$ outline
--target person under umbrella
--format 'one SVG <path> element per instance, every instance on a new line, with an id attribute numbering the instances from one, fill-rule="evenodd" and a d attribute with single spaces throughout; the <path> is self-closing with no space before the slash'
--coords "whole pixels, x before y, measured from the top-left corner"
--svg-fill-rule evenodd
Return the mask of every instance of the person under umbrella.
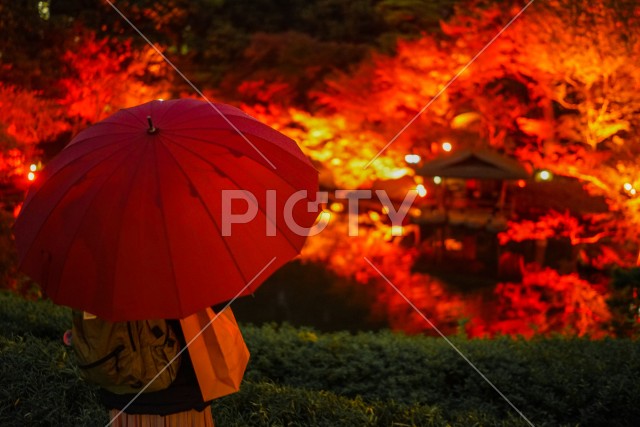
<path id="1" fill-rule="evenodd" d="M 318 173 L 293 140 L 231 106 L 187 99 L 164 101 L 154 101 L 121 111 L 79 133 L 45 169 L 29 191 L 14 228 L 21 269 L 40 284 L 44 294 L 56 303 L 91 313 L 108 322 L 130 322 L 151 319 L 184 319 L 208 307 L 252 293 L 272 273 L 299 253 L 307 236 L 302 230 L 309 230 L 318 214 L 308 207 L 314 203 L 318 184 Z M 178 387 L 180 378 L 192 378 L 187 360 L 181 367 L 174 387 Z M 193 410 L 208 406 L 206 401 L 194 401 Z M 178 340 L 182 340 L 180 328 L 173 322 Z"/>

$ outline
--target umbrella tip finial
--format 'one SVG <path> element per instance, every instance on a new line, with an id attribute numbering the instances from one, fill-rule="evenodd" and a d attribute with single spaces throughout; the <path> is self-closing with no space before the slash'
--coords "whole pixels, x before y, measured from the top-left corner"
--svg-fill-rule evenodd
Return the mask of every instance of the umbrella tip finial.
<path id="1" fill-rule="evenodd" d="M 147 116 L 147 119 L 149 126 L 147 133 L 152 134 L 154 134 L 158 132 L 158 129 L 154 126 L 152 121 L 151 116 Z"/>

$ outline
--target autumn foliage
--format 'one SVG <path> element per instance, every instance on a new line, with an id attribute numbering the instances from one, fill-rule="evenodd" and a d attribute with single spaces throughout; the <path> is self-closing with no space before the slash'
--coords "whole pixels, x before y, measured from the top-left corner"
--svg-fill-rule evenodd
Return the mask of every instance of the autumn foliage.
<path id="1" fill-rule="evenodd" d="M 210 30 L 199 42 L 193 32 L 207 26 L 196 19 L 180 33 L 145 5 L 134 6 L 131 13 L 166 43 L 156 47 L 183 66 L 211 98 L 241 106 L 246 112 L 297 140 L 319 171 L 322 189 L 372 189 L 377 183 L 401 178 L 413 186 L 426 183 L 405 160 L 406 154 L 417 154 L 424 163 L 442 154 L 442 141 L 450 141 L 455 148 L 489 148 L 518 160 L 533 174 L 542 169 L 579 182 L 585 194 L 605 200 L 606 212 L 593 212 L 578 203 L 561 211 L 541 200 L 508 212 L 507 230 L 493 235 L 501 248 L 518 243 L 569 240 L 570 261 L 565 272 L 544 265 L 544 255 L 527 260 L 520 282 L 501 280 L 489 294 L 469 296 L 452 290 L 448 284 L 416 267 L 422 256 L 419 242 L 391 236 L 389 220 L 377 205 L 363 207 L 360 219 L 363 225 L 358 236 L 348 236 L 346 214 L 334 211 L 330 228 L 311 238 L 301 257 L 370 289 L 378 303 L 372 309 L 385 314 L 394 329 L 433 333 L 434 326 L 450 334 L 466 319 L 466 332 L 472 336 L 563 334 L 598 337 L 608 334 L 607 278 L 615 267 L 627 268 L 640 261 L 640 246 L 637 230 L 640 225 L 640 171 L 637 161 L 640 151 L 640 6 L 627 2 L 554 0 L 534 3 L 505 29 L 510 20 L 522 10 L 523 1 L 491 2 L 469 0 L 458 2 L 450 17 L 441 20 L 439 30 L 417 30 L 408 38 L 397 38 L 390 49 L 377 40 L 364 48 L 352 18 L 348 28 L 327 24 L 312 36 L 293 32 L 238 34 L 239 23 Z M 105 22 L 97 30 L 76 25 L 56 58 L 65 68 L 52 82 L 56 90 L 47 92 L 0 81 L 0 134 L 3 151 L 0 168 L 6 177 L 24 176 L 26 165 L 42 160 L 42 146 L 51 141 L 68 140 L 77 130 L 122 108 L 157 98 L 185 95 L 185 87 L 154 49 L 119 33 L 110 35 Z M 383 22 L 395 22 L 404 15 L 407 22 L 433 22 L 399 3 L 398 9 L 379 7 Z M 177 1 L 173 13 L 181 23 L 195 12 Z M 435 207 L 439 202 L 430 192 L 416 209 Z M 223 59 L 238 66 L 224 72 Z M 282 19 L 268 22 L 280 29 Z M 337 40 L 343 32 L 346 38 L 342 46 Z"/>
<path id="2" fill-rule="evenodd" d="M 121 108 L 129 107 L 155 99 L 168 97 L 170 84 L 169 66 L 150 46 L 139 50 L 131 48 L 131 40 L 117 41 L 106 38 L 100 39 L 92 32 L 87 32 L 62 56 L 68 68 L 68 76 L 61 79 L 59 83 L 65 95 L 59 103 L 67 109 L 68 117 L 87 123 L 94 123 L 112 114 Z"/>
<path id="3" fill-rule="evenodd" d="M 576 274 L 560 275 L 554 269 L 533 269 L 526 272 L 521 283 L 499 283 L 494 291 L 495 304 L 485 304 L 476 308 L 484 311 L 471 319 L 466 326 L 470 336 L 479 337 L 491 337 L 503 334 L 530 338 L 536 335 L 549 336 L 553 334 L 562 334 L 574 336 L 588 336 L 592 338 L 600 338 L 607 335 L 607 324 L 612 318 L 606 303 L 605 296 L 597 292 L 593 285 L 582 279 Z"/>

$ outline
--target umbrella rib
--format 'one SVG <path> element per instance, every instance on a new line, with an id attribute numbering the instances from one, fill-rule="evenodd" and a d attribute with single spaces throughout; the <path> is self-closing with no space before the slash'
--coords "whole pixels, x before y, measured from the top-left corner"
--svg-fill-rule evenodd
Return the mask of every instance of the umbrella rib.
<path id="1" fill-rule="evenodd" d="M 170 139 L 171 142 L 188 152 L 196 157 L 201 159 L 212 167 L 218 169 L 220 169 L 217 166 L 208 160 L 203 158 L 196 152 L 187 146 L 183 144 L 177 140 Z M 288 187 L 294 190 L 299 189 L 283 177 L 281 177 L 283 181 L 287 184 Z M 204 139 L 198 138 L 188 137 L 184 137 L 181 139 L 190 139 L 203 142 L 211 142 Z M 228 179 L 234 183 L 239 188 L 241 188 L 239 184 L 228 175 L 226 175 Z M 245 173 L 251 173 L 248 169 Z M 249 159 L 251 157 L 245 156 Z"/>
<path id="2" fill-rule="evenodd" d="M 278 230 L 282 231 L 280 227 L 278 227 L 277 222 L 273 221 L 265 210 L 258 203 L 257 206 L 261 213 L 263 213 L 266 218 L 272 223 L 276 226 L 277 230 Z M 285 238 L 285 239 L 290 246 L 295 250 L 297 250 L 295 245 L 293 243 L 289 238 L 287 233 L 283 232 L 281 233 Z M 238 184 L 234 179 L 227 175 L 227 178 L 231 181 L 238 187 L 241 188 Z M 283 181 L 290 187 L 294 189 L 297 189 L 291 185 L 288 181 Z M 250 174 L 251 172 L 246 170 L 245 174 Z"/>
<path id="3" fill-rule="evenodd" d="M 124 114 L 127 114 L 137 120 L 143 125 L 142 129 L 146 128 L 147 125 L 146 121 L 146 117 L 142 118 L 138 116 L 128 109 L 123 109 L 119 111 Z M 119 121 L 117 121 L 118 125 L 123 125 L 127 127 L 127 124 L 125 124 Z M 132 125 L 129 125 L 128 126 L 133 127 L 133 128 L 140 129 L 140 127 Z M 108 123 L 110 122 L 105 122 Z"/>
<path id="4" fill-rule="evenodd" d="M 200 203 L 210 219 L 212 223 L 216 228 L 221 235 L 221 231 L 219 226 L 215 219 L 214 215 L 209 210 L 200 193 L 197 189 L 180 163 L 171 152 L 170 150 L 165 150 L 169 156 L 175 163 L 177 167 L 180 171 L 184 177 L 189 183 L 194 192 L 195 192 Z M 246 284 L 247 280 L 235 257 L 230 257 L 235 265 L 236 269 L 240 274 L 242 278 Z M 232 249 L 229 246 L 226 239 L 222 239 L 222 241 L 229 253 L 233 253 Z M 167 139 L 171 142 L 176 142 L 171 139 L 164 135 L 163 135 L 165 139 Z M 175 144 L 179 146 L 184 149 L 187 149 L 181 145 L 182 144 Z M 190 150 L 188 150 L 190 153 L 196 155 Z"/>
<path id="5" fill-rule="evenodd" d="M 206 159 L 201 157 L 195 152 L 189 148 L 178 142 L 174 140 L 170 139 L 170 142 L 172 142 L 179 147 L 200 159 L 214 168 L 218 169 L 218 167 Z M 200 194 L 197 190 L 194 190 L 198 193 L 198 197 L 208 214 L 213 220 L 213 217 L 207 208 Z M 297 250 L 295 245 L 291 241 L 287 235 L 288 234 L 283 232 L 282 234 L 285 238 L 288 244 L 295 250 Z M 233 178 L 228 175 L 225 176 L 238 188 L 242 188 Z M 267 219 L 269 216 L 265 210 L 258 204 L 257 206 L 260 212 L 264 214 Z M 179 166 L 185 177 L 191 184 L 191 182 L 183 168 Z M 296 188 L 287 181 L 283 180 L 289 187 L 295 190 Z M 176 159 L 171 155 L 174 160 L 178 163 Z M 250 173 L 250 171 L 245 171 L 246 174 Z M 218 225 L 215 226 L 219 229 Z M 191 186 L 195 189 L 195 186 Z M 277 222 L 276 225 L 277 228 Z"/>
<path id="6" fill-rule="evenodd" d="M 171 241 L 168 230 L 167 225 L 164 209 L 164 204 L 161 196 L 159 196 L 160 210 L 160 214 L 162 217 L 162 221 L 164 234 L 167 244 L 167 250 L 169 253 L 169 259 L 172 261 L 173 257 L 171 245 Z M 158 190 L 158 194 L 161 195 L 161 182 L 160 177 L 159 168 L 155 168 L 156 176 L 156 182 Z M 175 285 L 176 293 L 175 297 L 182 313 L 182 304 L 179 291 L 178 292 L 179 287 Z M 158 157 L 157 152 L 159 144 L 153 144 L 153 154 L 156 164 L 158 164 Z M 174 283 L 178 283 L 177 277 L 173 263 L 169 263 L 170 265 L 171 272 L 173 276 Z"/>
<path id="7" fill-rule="evenodd" d="M 85 156 L 96 152 L 92 151 L 84 154 L 74 159 L 57 170 L 51 175 L 46 177 L 47 179 L 30 200 L 34 200 L 37 194 L 38 194 L 46 188 L 48 188 L 48 184 L 50 184 L 52 180 L 57 174 L 79 161 Z M 66 191 L 55 204 L 51 207 L 50 211 L 46 216 L 45 221 L 41 222 L 44 224 L 51 214 L 57 207 L 66 194 Z M 127 148 L 126 144 L 112 153 L 108 156 L 103 159 L 103 161 L 107 160 L 114 156 L 118 154 L 123 150 Z M 23 210 L 27 207 L 23 206 Z"/>
<path id="8" fill-rule="evenodd" d="M 203 110 L 195 112 L 202 114 L 204 116 L 192 118 L 192 120 L 198 120 L 199 122 L 206 121 L 210 116 L 210 109 L 211 105 L 208 103 L 193 99 L 194 102 L 188 107 L 183 107 L 180 111 L 181 117 L 184 113 L 196 110 Z M 237 108 L 226 104 L 210 103 L 215 105 L 222 114 L 221 116 L 225 122 L 223 115 L 228 118 L 231 117 L 237 118 L 242 117 L 257 120 Z M 172 109 L 179 103 L 175 100 L 171 100 L 166 102 L 174 104 L 166 109 L 167 112 Z M 227 124 L 219 129 L 229 130 L 228 123 L 224 123 Z M 179 123 L 183 123 L 182 119 Z"/>
<path id="9" fill-rule="evenodd" d="M 291 158 L 297 161 L 302 163 L 309 162 L 308 158 L 303 154 L 303 157 L 299 157 L 289 151 L 285 149 L 281 149 L 281 153 L 286 155 Z M 212 144 L 210 140 L 187 135 L 179 135 L 183 139 L 188 139 L 202 142 Z M 197 128 L 204 131 L 208 131 L 231 132 L 227 129 L 221 128 L 216 128 L 212 129 L 208 128 Z M 248 134 L 251 136 L 262 140 L 263 138 L 254 134 Z M 227 147 L 231 150 L 233 147 Z M 291 141 L 295 144 L 295 141 Z"/>
<path id="10" fill-rule="evenodd" d="M 82 138 L 76 141 L 76 140 L 71 141 L 68 145 L 63 148 L 63 151 L 71 147 L 76 147 L 79 145 L 77 144 L 82 144 L 86 142 L 86 141 L 90 141 L 95 139 L 104 137 L 105 136 L 101 134 L 97 134 L 92 136 Z M 127 135 L 131 135 L 131 132 L 127 131 L 120 132 L 116 133 L 111 131 L 108 133 L 112 136 Z M 81 137 L 81 133 L 77 135 Z M 94 126 L 96 126 L 101 123 L 99 123 Z"/>
<path id="11" fill-rule="evenodd" d="M 125 217 L 126 209 L 121 209 L 120 221 L 117 228 L 118 232 L 117 234 L 116 243 L 114 246 L 116 252 L 114 255 L 114 259 L 117 259 L 117 252 L 120 247 L 120 240 L 122 235 L 121 231 L 123 220 Z M 129 182 L 131 185 L 126 186 L 127 190 L 127 194 L 122 196 L 125 202 L 124 206 L 128 205 L 129 198 L 131 194 L 133 187 L 133 182 L 135 182 L 141 168 L 136 167 L 131 179 Z M 138 156 L 143 158 L 149 147 L 149 144 L 146 144 L 142 153 Z M 112 172 L 111 177 L 118 170 L 117 166 Z M 133 159 L 131 156 L 126 159 L 132 161 L 137 161 L 137 159 Z M 126 161 L 120 162 L 120 166 L 127 164 Z M 116 302 L 112 291 L 112 298 L 111 298 L 114 303 Z M 110 289 L 115 290 L 115 286 Z M 105 183 L 109 180 L 105 180 Z"/>
<path id="12" fill-rule="evenodd" d="M 116 136 L 121 134 L 125 134 L 129 135 L 132 133 L 129 131 L 116 132 L 112 130 L 109 130 L 109 136 Z M 99 133 L 93 136 L 81 139 L 75 142 L 75 144 L 83 142 L 83 141 L 92 139 L 96 137 L 102 137 L 105 135 Z M 90 128 L 85 129 L 85 131 L 91 130 L 95 130 L 94 126 L 97 127 L 101 125 L 112 125 L 116 124 L 116 123 L 103 123 L 101 122 L 96 124 Z M 133 129 L 138 129 L 140 127 L 121 123 L 117 123 L 117 124 L 119 126 L 128 128 Z"/>
<path id="13" fill-rule="evenodd" d="M 166 114 L 180 104 L 178 102 L 166 101 L 166 103 L 170 105 L 162 111 L 160 116 L 153 117 L 153 108 L 154 104 L 152 100 L 149 104 L 149 115 L 152 115 L 152 119 L 157 122 L 162 120 Z M 128 109 L 121 109 L 120 112 L 129 114 L 132 117 L 139 121 L 145 129 L 147 125 L 146 117 L 143 118 L 138 116 Z M 136 126 L 128 125 L 129 126 L 137 129 L 140 127 Z M 201 105 L 194 105 L 193 108 L 199 107 Z M 189 111 L 187 110 L 182 110 L 182 112 Z M 162 101 L 163 104 L 165 101 Z M 121 124 L 120 122 L 117 123 Z"/>
<path id="14" fill-rule="evenodd" d="M 182 106 L 182 109 L 180 111 L 180 115 L 184 114 L 198 108 L 200 108 L 208 105 L 206 103 L 202 103 L 199 101 L 188 107 L 184 107 L 181 103 L 176 100 L 170 100 L 168 101 L 162 101 L 162 105 L 168 104 L 168 107 L 166 107 L 160 116 L 156 117 L 159 122 L 161 120 L 174 109 L 179 106 Z"/>
<path id="15" fill-rule="evenodd" d="M 48 170 L 45 170 L 44 175 L 43 175 L 46 179 L 33 195 L 28 193 L 23 206 L 23 210 L 28 206 L 38 193 L 44 189 L 50 182 L 55 176 L 64 170 L 82 159 L 87 155 L 94 154 L 97 150 L 93 150 L 83 154 L 64 164 L 57 169 L 56 169 L 48 176 Z M 125 144 L 123 147 L 118 149 L 105 158 L 105 160 L 116 154 L 127 147 Z M 47 166 L 51 168 L 56 159 L 54 159 L 52 163 Z M 57 203 L 52 207 L 51 211 L 53 211 L 57 205 Z M 82 140 L 81 143 L 87 140 Z M 118 142 L 123 144 L 123 141 Z M 100 147 L 105 149 L 106 147 Z"/>
<path id="16" fill-rule="evenodd" d="M 90 201 L 85 211 L 85 213 L 89 211 L 97 199 L 102 189 L 110 179 L 125 162 L 118 162 L 116 166 L 109 174 L 108 177 L 94 194 L 93 198 Z M 86 215 L 83 215 L 80 226 L 76 227 L 73 233 L 73 235 L 70 241 L 75 241 L 78 233 L 82 227 L 81 227 L 86 219 Z M 127 147 L 125 146 L 104 159 L 107 160 L 113 157 L 122 151 Z M 63 259 L 68 259 L 69 252 L 71 249 L 72 245 L 68 245 L 65 252 Z M 66 260 L 61 269 L 61 274 L 64 272 L 66 264 Z M 64 196 L 57 201 L 56 206 L 64 199 Z M 46 220 L 41 223 L 45 224 Z M 47 219 L 50 217 L 47 215 Z M 56 289 L 56 293 L 59 291 Z"/>
<path id="17" fill-rule="evenodd" d="M 168 138 L 172 143 L 186 150 L 195 156 L 199 157 L 197 153 L 186 146 L 177 140 L 172 138 Z M 201 142 L 210 143 L 211 145 L 211 141 L 202 138 L 198 138 L 186 136 L 181 135 L 181 139 L 187 139 Z M 289 187 L 293 189 L 298 189 L 287 181 L 283 179 L 284 183 L 285 181 Z M 304 163 L 302 160 L 292 155 L 291 156 L 295 159 L 299 161 Z M 222 146 L 230 151 L 230 152 L 234 150 L 230 147 L 226 147 Z M 207 163 L 215 167 L 213 164 L 203 159 Z M 242 155 L 248 158 L 252 158 L 243 154 Z"/>
<path id="18" fill-rule="evenodd" d="M 140 129 L 140 127 L 136 125 L 120 122 L 122 121 L 110 121 L 111 117 L 110 117 L 102 121 L 94 124 L 88 128 L 84 129 L 76 135 L 72 141 L 74 143 L 69 145 L 74 145 L 81 142 L 85 140 L 85 139 L 75 140 L 84 133 L 90 130 L 94 130 L 101 126 L 112 126 L 116 125 L 121 127 L 125 127 L 131 129 Z M 112 130 L 108 130 L 110 135 L 117 135 L 121 133 L 116 133 Z M 124 132 L 122 133 L 130 134 L 130 132 Z M 97 136 L 102 136 L 101 134 Z M 91 139 L 92 137 L 86 139 Z"/>
<path id="19" fill-rule="evenodd" d="M 197 153 L 196 153 L 180 142 L 172 138 L 168 138 L 171 142 L 180 147 L 188 151 L 197 157 Z M 181 139 L 198 141 L 200 142 L 211 143 L 211 141 L 202 138 L 198 138 L 186 136 L 181 135 Z M 310 165 L 305 164 L 303 160 L 291 154 L 287 153 L 295 160 L 301 163 L 306 167 Z M 283 178 L 283 181 L 292 189 L 297 190 L 298 188 Z M 213 164 L 205 160 L 205 162 L 215 167 Z M 231 151 L 233 148 L 227 148 Z M 247 156 L 245 157 L 252 158 Z M 169 136 L 165 134 L 165 136 Z"/>
<path id="20" fill-rule="evenodd" d="M 115 120 L 111 121 L 108 119 L 106 119 L 107 121 L 97 123 L 91 127 L 95 126 L 108 125 L 112 125 L 116 124 L 119 126 L 134 129 L 139 129 L 141 128 L 137 125 L 131 124 L 124 122 Z M 110 132 L 111 136 L 116 134 L 111 131 Z M 122 110 L 125 111 L 127 110 Z"/>

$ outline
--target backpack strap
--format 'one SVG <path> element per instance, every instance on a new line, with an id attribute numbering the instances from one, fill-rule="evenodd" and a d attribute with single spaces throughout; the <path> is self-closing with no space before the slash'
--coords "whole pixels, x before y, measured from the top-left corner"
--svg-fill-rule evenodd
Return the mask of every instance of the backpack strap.
<path id="1" fill-rule="evenodd" d="M 117 356 L 119 353 L 125 349 L 124 345 L 120 344 L 111 352 L 105 356 L 91 363 L 83 365 L 78 365 L 79 368 L 84 369 L 90 369 L 100 365 L 104 363 L 108 360 L 112 358 Z"/>

